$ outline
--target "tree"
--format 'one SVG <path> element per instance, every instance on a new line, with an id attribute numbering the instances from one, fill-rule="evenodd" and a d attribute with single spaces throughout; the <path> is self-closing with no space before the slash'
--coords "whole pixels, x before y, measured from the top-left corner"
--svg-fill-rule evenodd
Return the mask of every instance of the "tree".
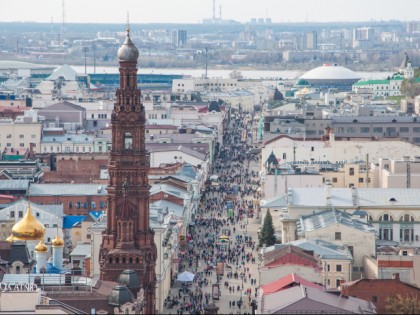
<path id="1" fill-rule="evenodd" d="M 385 310 L 386 308 L 387 313 L 392 314 L 420 314 L 420 302 L 416 295 L 406 295 L 396 294 L 398 295 L 388 297 L 386 300 Z"/>
<path id="2" fill-rule="evenodd" d="M 272 217 L 269 210 L 268 210 L 264 220 L 263 226 L 260 233 L 259 238 L 259 245 L 260 247 L 264 245 L 264 244 L 267 246 L 271 246 L 275 244 L 276 242 L 276 238 L 274 234 L 275 231 L 274 228 Z"/>

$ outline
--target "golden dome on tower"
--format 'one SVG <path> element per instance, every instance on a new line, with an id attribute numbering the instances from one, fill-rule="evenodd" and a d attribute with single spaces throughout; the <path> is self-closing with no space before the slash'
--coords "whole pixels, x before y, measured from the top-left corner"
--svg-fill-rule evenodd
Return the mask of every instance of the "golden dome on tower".
<path id="1" fill-rule="evenodd" d="M 64 246 L 64 240 L 58 235 L 51 241 L 53 242 L 51 242 L 53 246 Z"/>
<path id="2" fill-rule="evenodd" d="M 44 244 L 42 240 L 40 240 L 38 244 L 35 247 L 35 251 L 38 252 L 46 252 L 48 251 L 48 247 Z"/>
<path id="3" fill-rule="evenodd" d="M 10 241 L 19 240 L 23 241 L 34 240 L 42 240 L 44 237 L 46 231 L 45 226 L 41 223 L 32 215 L 31 210 L 29 202 L 27 211 L 24 217 L 12 227 L 11 236 L 7 239 Z"/>

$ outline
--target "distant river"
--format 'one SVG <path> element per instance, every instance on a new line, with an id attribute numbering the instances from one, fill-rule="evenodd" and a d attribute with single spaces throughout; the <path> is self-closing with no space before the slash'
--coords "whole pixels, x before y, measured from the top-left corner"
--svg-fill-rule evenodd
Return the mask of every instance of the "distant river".
<path id="1" fill-rule="evenodd" d="M 269 70 L 239 70 L 244 78 L 250 79 L 273 78 L 292 79 L 290 80 L 297 79 L 307 71 L 295 70 L 281 70 L 277 71 Z M 188 75 L 194 77 L 200 77 L 206 72 L 202 69 L 181 69 L 161 68 L 163 69 L 155 68 L 139 68 L 138 74 L 163 74 L 167 75 L 171 74 L 180 75 Z M 364 79 L 385 79 L 393 73 L 391 72 L 356 72 Z M 228 78 L 232 70 L 210 69 L 208 71 L 208 77 L 213 78 Z M 118 73 L 118 67 L 96 67 L 96 73 Z M 84 73 L 84 66 L 72 66 L 78 73 Z M 93 73 L 93 67 L 87 67 L 87 73 Z"/>

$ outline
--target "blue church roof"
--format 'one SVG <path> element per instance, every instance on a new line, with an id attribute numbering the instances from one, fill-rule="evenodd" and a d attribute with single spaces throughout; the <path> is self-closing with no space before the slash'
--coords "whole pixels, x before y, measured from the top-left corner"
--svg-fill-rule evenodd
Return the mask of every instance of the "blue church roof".
<path id="1" fill-rule="evenodd" d="M 72 228 L 75 224 L 82 222 L 86 217 L 87 216 L 79 215 L 68 215 L 63 217 L 63 227 L 64 229 L 68 229 Z"/>

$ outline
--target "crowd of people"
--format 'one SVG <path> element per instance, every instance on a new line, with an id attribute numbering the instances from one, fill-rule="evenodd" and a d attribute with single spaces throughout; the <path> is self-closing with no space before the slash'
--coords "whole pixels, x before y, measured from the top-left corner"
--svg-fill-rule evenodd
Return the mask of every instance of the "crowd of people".
<path id="1" fill-rule="evenodd" d="M 259 179 L 256 171 L 250 170 L 250 161 L 259 157 L 247 154 L 250 146 L 244 134 L 250 136 L 251 123 L 247 123 L 248 119 L 244 119 L 247 113 L 238 113 L 232 120 L 224 135 L 224 142 L 216 156 L 213 167 L 214 180 L 203 193 L 199 209 L 189 227 L 188 241 L 184 251 L 179 254 L 179 272 L 189 271 L 195 274 L 194 282 L 184 283 L 177 293 L 169 296 L 165 302 L 166 306 L 178 314 L 203 314 L 206 306 L 214 302 L 218 307 L 226 310 L 231 314 L 251 314 L 251 301 L 257 297 L 257 278 L 250 271 L 250 266 L 257 264 L 257 238 L 247 234 L 248 223 L 254 216 L 254 199 L 258 198 Z M 217 284 L 217 294 L 213 290 L 213 284 Z"/>

